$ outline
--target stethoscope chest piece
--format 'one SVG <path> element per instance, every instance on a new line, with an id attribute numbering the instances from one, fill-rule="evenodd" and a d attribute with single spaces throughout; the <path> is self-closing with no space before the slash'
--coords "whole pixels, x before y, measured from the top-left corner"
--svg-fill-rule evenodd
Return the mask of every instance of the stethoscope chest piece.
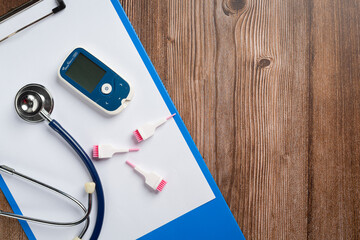
<path id="1" fill-rule="evenodd" d="M 19 90 L 15 98 L 15 107 L 16 111 L 20 117 L 26 121 L 31 122 L 40 122 L 44 120 L 40 113 L 43 108 L 46 112 L 50 114 L 53 110 L 54 105 L 54 101 L 51 95 L 47 89 L 43 86 L 39 84 L 28 84 Z"/>

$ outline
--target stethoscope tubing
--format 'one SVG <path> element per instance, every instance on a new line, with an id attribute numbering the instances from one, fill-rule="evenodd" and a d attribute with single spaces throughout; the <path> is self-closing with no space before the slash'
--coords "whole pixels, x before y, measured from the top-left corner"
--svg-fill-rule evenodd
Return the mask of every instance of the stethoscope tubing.
<path id="1" fill-rule="evenodd" d="M 0 170 L 27 180 L 33 183 L 37 184 L 41 186 L 57 193 L 71 200 L 75 203 L 84 211 L 85 215 L 80 219 L 76 221 L 70 222 L 59 222 L 47 220 L 31 217 L 20 215 L 12 213 L 0 211 L 0 215 L 16 219 L 45 224 L 47 225 L 60 226 L 75 226 L 81 223 L 86 220 L 89 216 L 91 211 L 92 202 L 92 198 L 91 194 L 88 194 L 88 199 L 89 197 L 88 204 L 89 206 L 88 211 L 85 207 L 81 202 L 72 196 L 62 191 L 47 184 L 20 173 L 6 166 L 2 165 L 1 167 L 0 165 Z"/>
<path id="2" fill-rule="evenodd" d="M 19 90 L 15 98 L 15 108 L 19 116 L 23 119 L 29 122 L 39 122 L 46 119 L 49 123 L 48 125 L 64 139 L 69 144 L 82 160 L 86 167 L 95 185 L 95 189 L 97 197 L 97 211 L 95 224 L 93 232 L 89 240 L 97 240 L 100 234 L 103 224 L 105 207 L 104 194 L 100 178 L 89 156 L 72 136 L 55 120 L 51 119 L 50 115 L 53 108 L 53 99 L 51 95 L 44 86 L 37 84 L 28 84 Z M 88 227 L 90 219 L 88 216 L 86 219 L 86 224 L 80 236 L 80 238 L 84 235 Z M 4 172 L 10 172 L 5 167 Z M 88 213 L 91 211 L 88 208 Z M 92 196 L 92 192 L 89 196 Z"/>
<path id="3" fill-rule="evenodd" d="M 96 185 L 97 202 L 97 216 L 93 232 L 89 240 L 97 240 L 100 234 L 102 227 L 104 218 L 105 206 L 104 194 L 103 189 L 100 178 L 90 158 L 87 154 L 72 136 L 55 120 L 53 119 L 49 122 L 49 126 L 56 132 L 70 145 L 83 161 Z"/>

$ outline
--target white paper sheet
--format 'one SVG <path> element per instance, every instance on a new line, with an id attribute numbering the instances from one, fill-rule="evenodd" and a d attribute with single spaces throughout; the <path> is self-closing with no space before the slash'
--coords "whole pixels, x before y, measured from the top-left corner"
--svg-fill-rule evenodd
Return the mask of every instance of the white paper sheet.
<path id="1" fill-rule="evenodd" d="M 30 83 L 39 83 L 45 85 L 51 92 L 55 99 L 55 107 L 52 117 L 60 122 L 90 154 L 92 145 L 100 143 L 108 143 L 124 147 L 140 147 L 140 152 L 118 155 L 108 160 L 95 162 L 103 184 L 106 202 L 106 209 L 104 225 L 100 239 L 134 239 L 140 237 L 213 199 L 214 195 L 184 139 L 174 120 L 169 121 L 158 129 L 155 136 L 137 145 L 131 132 L 146 122 L 171 114 L 170 113 L 110 1 L 111 0 L 67 0 L 67 10 L 49 18 L 0 44 L 0 80 L 2 84 L 0 98 L 1 111 L 0 118 L 0 162 L 28 175 L 60 188 L 76 197 L 86 205 L 86 195 L 82 187 L 89 179 L 84 166 L 72 149 L 44 123 L 36 124 L 29 124 L 20 119 L 15 112 L 13 103 L 16 92 L 24 85 Z M 114 117 L 106 117 L 84 102 L 57 80 L 57 71 L 63 60 L 71 50 L 79 45 L 91 52 L 132 84 L 135 92 L 134 98 L 123 112 Z M 23 214 L 57 220 L 68 220 L 77 219 L 83 213 L 70 203 L 57 196 L 16 178 L 3 174 L 4 178 Z M 54 1 L 46 0 L 26 12 L 0 25 L 0 37 L 48 11 L 54 7 Z M 125 163 L 127 159 L 147 169 L 155 171 L 164 176 L 168 183 L 162 192 L 157 194 L 146 188 L 142 179 Z M 71 239 L 82 229 L 82 225 L 71 228 L 56 228 L 33 224 L 29 224 L 37 239 Z M 93 212 L 90 230 L 91 234 L 95 217 Z M 90 237 L 89 232 L 84 239 Z"/>

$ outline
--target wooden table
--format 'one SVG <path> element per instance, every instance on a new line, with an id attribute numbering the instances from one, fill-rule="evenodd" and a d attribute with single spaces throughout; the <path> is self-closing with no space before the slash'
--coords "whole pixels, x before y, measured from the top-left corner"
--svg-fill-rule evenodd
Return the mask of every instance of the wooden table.
<path id="1" fill-rule="evenodd" d="M 192 1 L 184 0 L 164 1 L 120 0 L 124 8 L 217 183 L 247 239 L 356 239 L 360 238 L 360 26 L 360 2 L 355 0 L 254 0 Z M 16 221 L 0 218 L 0 239 L 26 239 Z M 0 208 L 9 209 L 1 196 Z"/>

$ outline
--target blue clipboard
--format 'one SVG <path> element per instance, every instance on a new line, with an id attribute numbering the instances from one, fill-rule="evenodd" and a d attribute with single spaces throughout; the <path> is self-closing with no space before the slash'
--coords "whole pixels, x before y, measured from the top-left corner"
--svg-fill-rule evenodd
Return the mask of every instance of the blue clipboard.
<path id="1" fill-rule="evenodd" d="M 181 118 L 177 118 L 176 123 L 194 156 L 198 164 L 209 184 L 216 198 L 176 219 L 145 235 L 139 239 L 143 240 L 148 239 L 177 239 L 181 240 L 188 239 L 245 239 L 227 204 L 222 195 L 196 146 L 184 124 Z M 121 5 L 118 0 L 110 0 L 138 52 L 166 104 L 170 111 L 178 113 L 162 82 L 134 30 Z M 22 214 L 16 202 L 1 175 L 0 176 L 0 187 L 15 214 Z M 36 238 L 30 228 L 26 221 L 19 220 L 22 227 L 29 240 L 35 240 Z"/>

